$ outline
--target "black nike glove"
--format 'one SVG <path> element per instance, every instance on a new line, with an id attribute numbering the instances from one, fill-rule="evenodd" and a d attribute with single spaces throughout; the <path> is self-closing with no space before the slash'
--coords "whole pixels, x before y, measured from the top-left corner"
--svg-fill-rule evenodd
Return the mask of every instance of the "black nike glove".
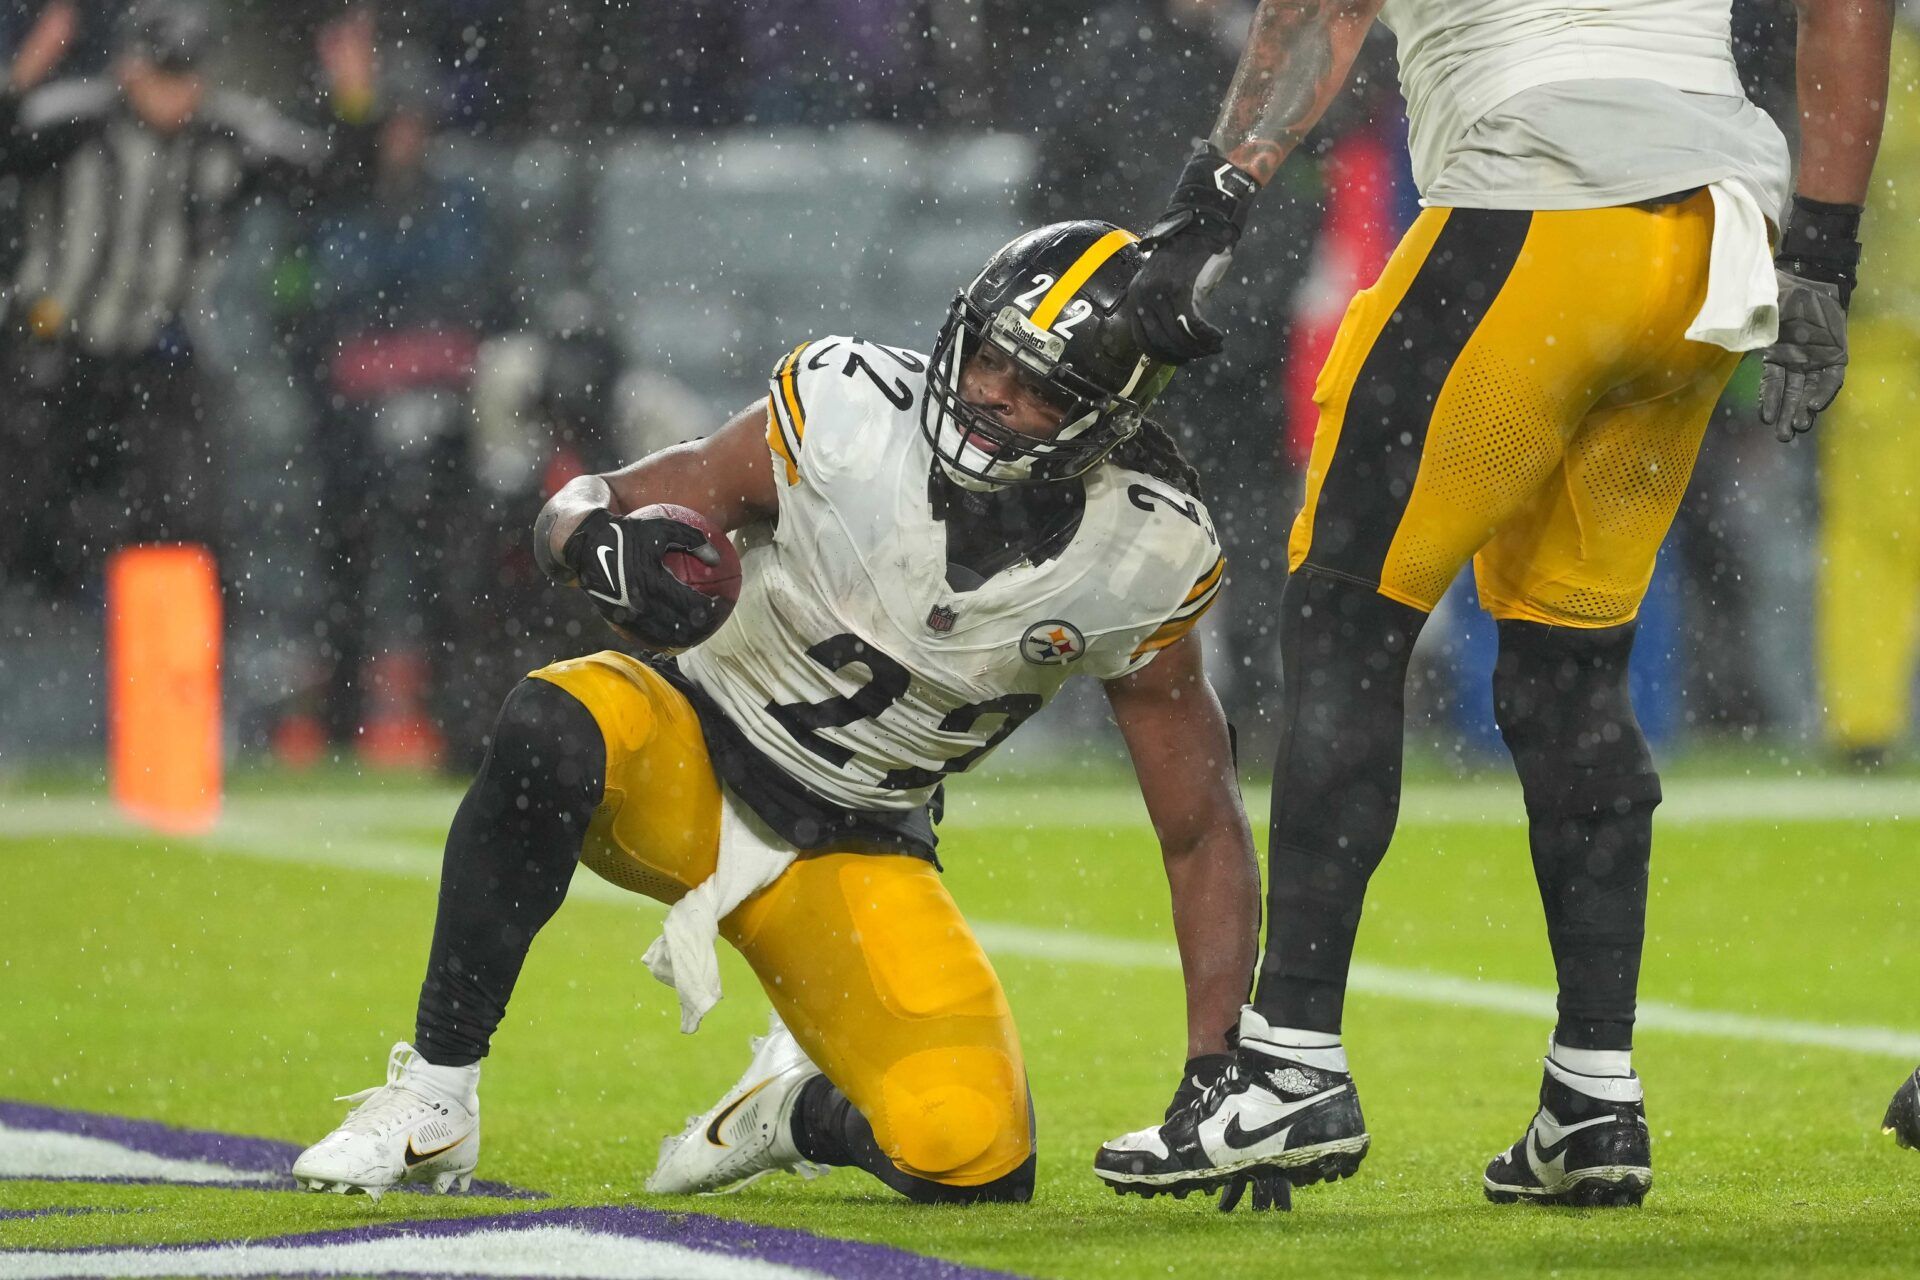
<path id="1" fill-rule="evenodd" d="M 1778 338 L 1764 353 L 1760 415 L 1763 423 L 1774 427 L 1780 442 L 1811 430 L 1818 415 L 1829 406 L 1842 386 L 1848 357 L 1846 322 L 1861 247 L 1857 239 L 1862 207 L 1814 201 L 1796 195 L 1775 263 L 1780 295 Z"/>
<path id="2" fill-rule="evenodd" d="M 715 600 L 680 581 L 663 563 L 665 553 L 680 549 L 709 565 L 719 563 L 719 554 L 699 530 L 676 520 L 630 516 L 616 518 L 603 508 L 590 513 L 567 539 L 562 558 L 604 618 L 620 631 L 648 647 L 677 650 L 691 646 L 711 634 L 720 606 Z"/>
<path id="3" fill-rule="evenodd" d="M 1254 177 L 1233 164 L 1206 139 L 1197 139 L 1166 210 L 1140 243 L 1147 260 L 1129 288 L 1125 308 L 1134 341 L 1153 359 L 1176 364 L 1219 353 L 1225 336 L 1201 316 L 1199 306 L 1225 272 L 1259 186 Z"/>
<path id="4" fill-rule="evenodd" d="M 1248 1206 L 1255 1212 L 1270 1211 L 1289 1212 L 1292 1208 L 1292 1185 L 1283 1170 L 1264 1168 L 1231 1174 L 1221 1191 L 1218 1207 L 1221 1213 L 1231 1213 L 1249 1189 L 1253 1192 Z"/>

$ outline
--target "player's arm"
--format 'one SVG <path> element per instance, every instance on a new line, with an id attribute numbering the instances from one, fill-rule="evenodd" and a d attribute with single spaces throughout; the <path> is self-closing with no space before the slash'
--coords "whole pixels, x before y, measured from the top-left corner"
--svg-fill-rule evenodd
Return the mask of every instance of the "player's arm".
<path id="1" fill-rule="evenodd" d="M 1200 315 L 1199 304 L 1223 273 L 1247 219 L 1252 199 L 1318 122 L 1342 86 L 1383 0 L 1260 0 L 1247 41 L 1210 139 L 1197 140 L 1167 209 L 1141 242 L 1150 257 L 1129 288 L 1129 314 L 1136 341 L 1154 358 L 1178 363 L 1213 354 L 1221 349 L 1222 335 Z"/>
<path id="2" fill-rule="evenodd" d="M 1798 23 L 1796 42 L 1797 107 L 1801 126 L 1801 156 L 1796 191 L 1800 197 L 1831 204 L 1864 205 L 1883 129 L 1894 9 L 1893 0 L 1796 0 Z"/>
<path id="3" fill-rule="evenodd" d="M 1892 0 L 1797 0 L 1796 82 L 1801 131 L 1800 169 L 1791 211 L 1775 258 L 1780 291 L 1778 340 L 1765 352 L 1761 416 L 1784 442 L 1809 429 L 1841 388 L 1847 360 L 1846 317 L 1855 282 L 1860 249 L 1858 231 L 1884 123 L 1894 6 Z"/>
<path id="4" fill-rule="evenodd" d="M 1152 664 L 1105 683 L 1110 704 L 1126 743 L 1163 854 L 1187 996 L 1189 1059 L 1228 1052 L 1227 1035 L 1249 995 L 1258 944 L 1260 882 L 1254 847 L 1238 787 L 1226 716 L 1204 672 L 1200 645 L 1188 635 L 1163 650 Z"/>
<path id="5" fill-rule="evenodd" d="M 1264 187 L 1284 159 L 1302 142 L 1341 88 L 1383 0 L 1262 0 L 1210 141 L 1225 159 Z"/>
<path id="6" fill-rule="evenodd" d="M 617 516 L 657 503 L 673 503 L 699 510 L 724 529 L 732 530 L 777 515 L 778 498 L 767 442 L 769 428 L 766 403 L 762 401 L 740 412 L 710 436 L 664 449 L 614 472 L 577 477 L 555 493 L 535 522 L 535 554 L 545 572 L 557 581 L 569 581 L 563 555 L 568 541 L 588 515 L 601 510 Z"/>
<path id="7" fill-rule="evenodd" d="M 534 522 L 533 546 L 536 561 L 549 578 L 562 585 L 584 585 L 603 614 L 618 628 L 633 630 L 644 617 L 646 637 L 673 646 L 677 638 L 704 634 L 713 602 L 669 573 L 660 560 L 668 549 L 683 549 L 712 564 L 718 556 L 700 531 L 679 521 L 658 518 L 636 519 L 628 514 L 658 503 L 673 503 L 697 510 L 727 531 L 777 514 L 778 499 L 769 450 L 767 408 L 763 401 L 737 414 L 712 435 L 657 452 L 618 471 L 575 478 L 553 495 Z"/>

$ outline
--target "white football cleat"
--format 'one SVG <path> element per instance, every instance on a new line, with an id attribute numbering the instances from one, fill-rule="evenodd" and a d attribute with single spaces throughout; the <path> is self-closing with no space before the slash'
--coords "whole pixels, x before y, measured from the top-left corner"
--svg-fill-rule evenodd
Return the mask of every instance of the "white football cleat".
<path id="1" fill-rule="evenodd" d="M 804 1160 L 792 1136 L 792 1116 L 803 1084 L 822 1073 L 809 1059 L 776 1014 L 771 1015 L 768 1035 L 752 1041 L 752 1059 L 744 1076 L 709 1111 L 690 1118 L 682 1133 L 662 1139 L 657 1167 L 645 1185 L 649 1192 L 668 1194 L 717 1193 L 736 1190 L 770 1173 L 786 1171 L 811 1179 L 825 1173 L 828 1167 Z"/>
<path id="2" fill-rule="evenodd" d="M 477 1068 L 432 1068 L 436 1073 L 467 1072 L 465 1097 L 449 1097 L 449 1090 L 424 1078 L 428 1065 L 411 1046 L 401 1041 L 390 1049 L 386 1084 L 335 1099 L 357 1103 L 339 1127 L 302 1153 L 293 1164 L 292 1175 L 306 1190 L 345 1194 L 366 1193 L 376 1199 L 386 1190 L 405 1182 L 430 1182 L 436 1192 L 467 1189 L 477 1163 L 480 1140 Z"/>

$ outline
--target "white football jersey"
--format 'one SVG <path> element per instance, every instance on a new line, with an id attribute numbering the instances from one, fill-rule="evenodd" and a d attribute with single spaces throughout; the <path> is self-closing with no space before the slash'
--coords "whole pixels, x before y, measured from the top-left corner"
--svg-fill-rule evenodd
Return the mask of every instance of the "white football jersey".
<path id="1" fill-rule="evenodd" d="M 1738 174 L 1763 192 L 1785 182 L 1786 144 L 1763 114 L 1746 104 L 1731 49 L 1729 0 L 1385 0 L 1379 20 L 1394 33 L 1416 185 L 1431 203 L 1491 207 L 1584 207 L 1629 202 Z M 1589 85 L 1577 111 L 1552 97 L 1520 107 L 1519 95 L 1543 86 Z M 1475 124 L 1512 99 L 1515 119 L 1495 137 L 1468 137 Z"/>
<path id="2" fill-rule="evenodd" d="M 945 529 L 929 507 L 932 454 L 918 423 L 928 361 L 923 355 L 841 336 L 801 344 L 778 365 L 771 380 L 769 442 L 781 503 L 776 527 L 742 530 L 743 590 L 730 619 L 712 638 L 680 657 L 680 668 L 767 759 L 826 801 L 854 810 L 906 810 L 923 806 L 944 776 L 969 769 L 1037 711 L 1073 673 L 1112 678 L 1137 670 L 1190 631 L 1218 594 L 1226 566 L 1209 515 L 1199 501 L 1160 480 L 1105 462 L 1084 477 L 1085 510 L 1068 546 L 1039 566 L 1022 561 L 966 592 L 948 586 Z"/>

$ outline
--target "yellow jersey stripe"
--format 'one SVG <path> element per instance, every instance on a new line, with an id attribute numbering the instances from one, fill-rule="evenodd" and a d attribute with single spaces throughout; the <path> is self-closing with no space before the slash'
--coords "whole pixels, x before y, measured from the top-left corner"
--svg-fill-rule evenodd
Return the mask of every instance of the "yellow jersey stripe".
<path id="1" fill-rule="evenodd" d="M 788 414 L 796 439 L 796 444 L 803 444 L 805 424 L 804 417 L 795 382 L 795 372 L 800 355 L 810 343 L 803 342 L 794 349 L 781 369 L 780 386 L 788 410 Z"/>
<path id="2" fill-rule="evenodd" d="M 1177 611 L 1144 639 L 1132 653 L 1132 660 L 1136 661 L 1147 654 L 1166 648 L 1189 634 L 1218 598 L 1223 581 L 1225 560 L 1223 555 L 1203 577 Z"/>
<path id="3" fill-rule="evenodd" d="M 800 403 L 794 383 L 794 375 L 800 355 L 810 343 L 803 342 L 794 348 L 776 370 L 768 399 L 769 432 L 768 443 L 772 452 L 784 465 L 788 486 L 796 485 L 799 479 L 797 460 L 801 437 L 797 422 Z"/>
<path id="4" fill-rule="evenodd" d="M 786 481 L 790 487 L 798 483 L 799 474 L 795 459 L 787 444 L 779 407 L 770 393 L 768 403 L 769 428 L 767 438 L 771 452 L 784 464 Z"/>
<path id="5" fill-rule="evenodd" d="M 1032 323 L 1043 329 L 1049 329 L 1075 294 L 1102 265 L 1125 245 L 1139 239 L 1133 233 L 1117 228 L 1095 242 L 1051 288 L 1036 307 L 1030 317 Z"/>
<path id="6" fill-rule="evenodd" d="M 1183 603 L 1191 603 L 1217 583 L 1223 574 L 1226 562 L 1222 555 L 1209 570 L 1205 573 L 1186 597 Z"/>
<path id="7" fill-rule="evenodd" d="M 1189 634 L 1197 622 L 1200 615 L 1170 623 L 1157 630 L 1138 645 L 1131 655 L 1133 661 L 1151 652 L 1155 652 L 1170 646 Z"/>

